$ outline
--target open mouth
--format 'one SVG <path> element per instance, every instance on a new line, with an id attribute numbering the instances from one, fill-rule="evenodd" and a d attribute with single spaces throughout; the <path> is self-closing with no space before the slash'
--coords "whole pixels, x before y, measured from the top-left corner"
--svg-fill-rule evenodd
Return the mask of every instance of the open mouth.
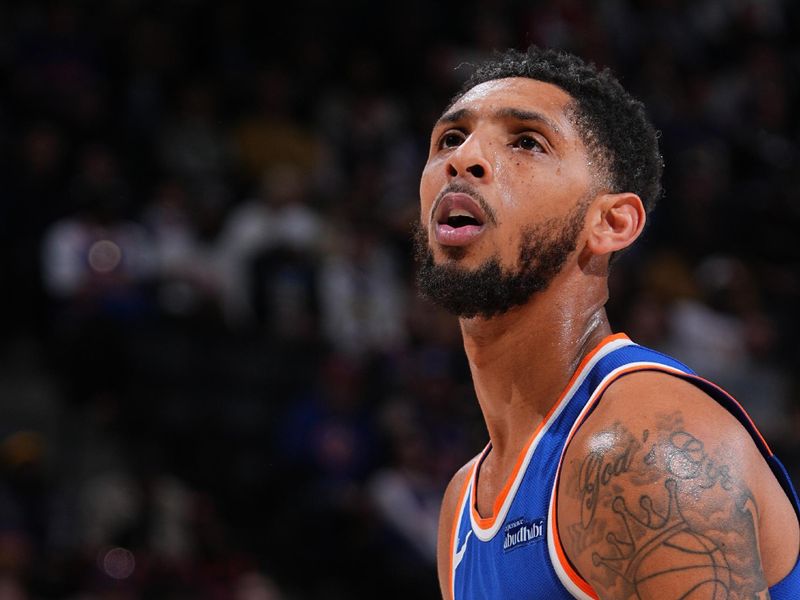
<path id="1" fill-rule="evenodd" d="M 477 226 L 483 225 L 478 218 L 468 212 L 461 209 L 453 209 L 446 217 L 444 223 L 442 223 L 454 228 L 458 228 L 472 225 Z"/>
<path id="2" fill-rule="evenodd" d="M 447 246 L 464 246 L 472 242 L 483 232 L 487 218 L 480 206 L 470 195 L 462 193 L 449 193 L 444 196 L 435 209 L 434 218 L 434 229 L 436 240 L 441 244 Z"/>

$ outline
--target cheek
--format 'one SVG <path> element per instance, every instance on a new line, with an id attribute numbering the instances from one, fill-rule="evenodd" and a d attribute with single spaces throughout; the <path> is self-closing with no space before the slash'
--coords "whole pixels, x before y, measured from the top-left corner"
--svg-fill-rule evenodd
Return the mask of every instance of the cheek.
<path id="1" fill-rule="evenodd" d="M 528 202 L 531 188 L 528 176 L 524 173 L 520 174 L 520 170 L 513 163 L 509 165 L 500 164 L 496 167 L 494 173 L 495 188 L 499 198 L 505 210 L 516 210 L 520 205 L 525 206 Z"/>
<path id="2" fill-rule="evenodd" d="M 536 211 L 541 209 L 546 190 L 544 179 L 541 174 L 537 175 L 531 168 L 517 160 L 512 160 L 497 166 L 494 175 L 494 185 L 498 200 L 507 214 L 513 220 L 524 219 L 530 211 Z"/>

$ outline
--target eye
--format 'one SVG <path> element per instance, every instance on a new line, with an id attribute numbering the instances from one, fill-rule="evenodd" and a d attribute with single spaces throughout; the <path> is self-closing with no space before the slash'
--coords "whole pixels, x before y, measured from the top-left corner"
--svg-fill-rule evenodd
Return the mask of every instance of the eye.
<path id="1" fill-rule="evenodd" d="M 513 145 L 527 151 L 540 152 L 544 151 L 543 145 L 533 136 L 529 134 L 523 134 L 516 139 Z"/>
<path id="2" fill-rule="evenodd" d="M 465 140 L 465 136 L 462 132 L 455 130 L 449 130 L 443 134 L 440 138 L 439 143 L 439 148 L 453 148 L 458 146 Z"/>

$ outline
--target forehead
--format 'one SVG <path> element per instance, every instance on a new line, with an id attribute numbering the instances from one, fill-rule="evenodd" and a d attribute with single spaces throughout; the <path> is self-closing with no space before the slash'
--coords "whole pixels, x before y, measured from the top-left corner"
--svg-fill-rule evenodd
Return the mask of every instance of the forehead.
<path id="1" fill-rule="evenodd" d="M 525 77 L 512 77 L 487 81 L 472 88 L 459 98 L 447 111 L 450 114 L 463 109 L 474 111 L 479 116 L 483 114 L 492 114 L 504 108 L 515 108 L 535 112 L 546 116 L 564 133 L 571 132 L 574 128 L 569 117 L 569 109 L 574 99 L 565 91 L 556 85 Z"/>

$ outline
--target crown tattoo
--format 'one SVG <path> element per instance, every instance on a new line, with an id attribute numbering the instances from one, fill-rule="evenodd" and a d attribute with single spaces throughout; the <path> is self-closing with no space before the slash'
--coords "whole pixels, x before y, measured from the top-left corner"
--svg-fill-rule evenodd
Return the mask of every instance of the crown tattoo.
<path id="1" fill-rule="evenodd" d="M 643 520 L 629 511 L 622 496 L 613 499 L 612 508 L 623 520 L 627 534 L 627 540 L 621 540 L 614 533 L 609 533 L 606 538 L 613 548 L 615 556 L 602 556 L 594 552 L 592 557 L 594 566 L 603 565 L 631 583 L 635 583 L 637 570 L 641 562 L 653 549 L 678 532 L 688 530 L 689 526 L 680 512 L 677 499 L 677 482 L 669 478 L 665 483 L 669 498 L 667 512 L 663 515 L 656 511 L 649 496 L 641 496 L 639 503 L 645 514 Z"/>

